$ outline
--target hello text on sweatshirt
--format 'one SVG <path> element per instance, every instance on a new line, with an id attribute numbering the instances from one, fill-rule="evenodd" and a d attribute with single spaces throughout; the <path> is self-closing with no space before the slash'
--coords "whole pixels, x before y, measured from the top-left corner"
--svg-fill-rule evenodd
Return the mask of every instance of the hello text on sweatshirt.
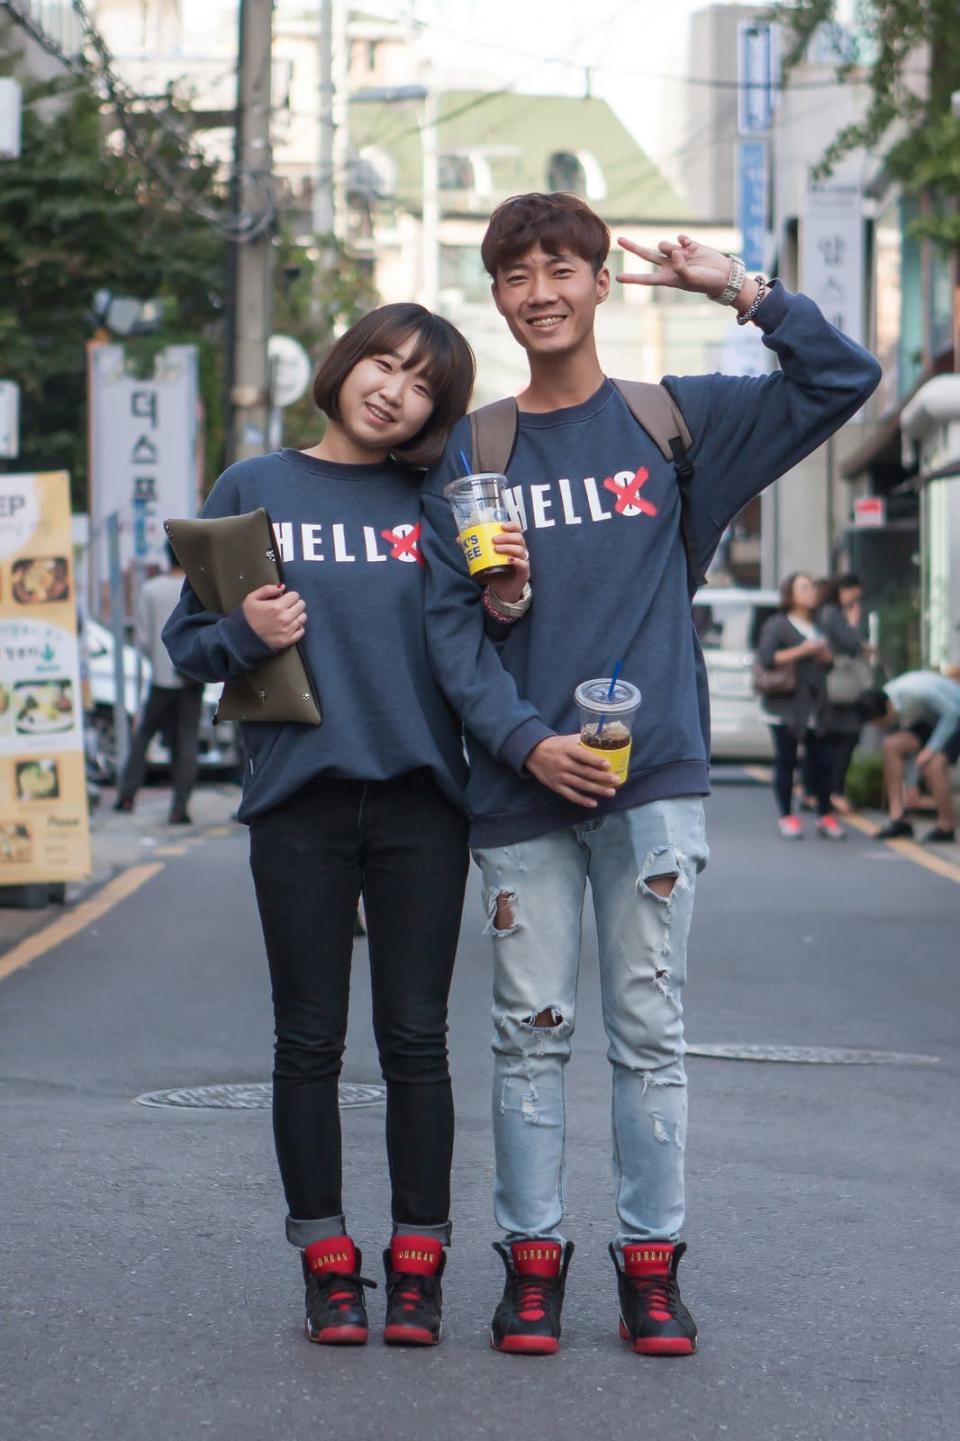
<path id="1" fill-rule="evenodd" d="M 463 470 L 457 452 L 470 453 L 469 424 L 461 421 L 424 489 L 422 542 L 426 556 L 428 632 L 434 668 L 454 707 L 465 716 L 471 769 L 467 792 L 472 844 L 482 847 L 513 843 L 646 801 L 709 791 L 709 708 L 704 664 L 691 617 L 676 471 L 633 418 L 613 384 L 607 381 L 582 405 L 543 414 L 521 413 L 515 450 L 508 467 L 508 507 L 526 529 L 534 597 L 530 612 L 510 630 L 498 651 L 499 666 L 474 667 L 479 620 L 466 603 L 470 591 L 442 487 Z M 819 445 L 861 406 L 879 381 L 880 369 L 873 357 L 830 325 L 808 297 L 789 295 L 778 282 L 757 313 L 766 344 L 776 355 L 781 369 L 763 377 L 670 377 L 666 381 L 692 433 L 691 528 L 705 569 L 729 523 L 747 502 Z M 565 801 L 528 776 L 523 764 L 533 747 L 550 734 L 578 731 L 573 691 L 582 680 L 609 675 L 619 659 L 623 677 L 640 688 L 643 700 L 635 727 L 630 778 L 616 796 L 590 812 Z M 488 739 L 497 729 L 506 737 L 498 747 Z M 485 718 L 482 734 L 472 727 L 476 716 Z"/>

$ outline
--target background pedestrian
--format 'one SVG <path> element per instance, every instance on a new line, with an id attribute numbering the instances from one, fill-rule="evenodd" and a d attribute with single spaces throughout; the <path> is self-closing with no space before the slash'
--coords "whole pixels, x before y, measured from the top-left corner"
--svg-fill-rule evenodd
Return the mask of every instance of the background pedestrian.
<path id="1" fill-rule="evenodd" d="M 793 813 L 793 780 L 801 744 L 805 747 L 817 810 L 817 832 L 826 839 L 837 840 L 845 838 L 831 808 L 832 750 L 826 731 L 829 702 L 827 697 L 826 678 L 833 655 L 814 619 L 817 600 L 816 584 L 807 573 L 799 572 L 787 576 L 780 585 L 781 609 L 764 624 L 757 650 L 758 665 L 765 670 L 786 669 L 792 680 L 779 694 L 764 693 L 761 702 L 770 727 L 775 753 L 773 788 L 779 811 L 779 830 L 784 839 L 801 839 L 803 831 L 801 818 Z"/>
<path id="2" fill-rule="evenodd" d="M 138 596 L 135 615 L 135 642 L 151 667 L 151 680 L 146 700 L 132 739 L 130 751 L 120 779 L 114 811 L 132 812 L 136 794 L 146 778 L 146 755 L 152 738 L 160 731 L 168 738 L 172 756 L 172 796 L 168 822 L 172 825 L 191 824 L 187 806 L 196 780 L 198 765 L 198 736 L 204 687 L 177 669 L 162 642 L 161 632 L 179 600 L 185 575 L 168 541 L 166 549 L 170 570 L 146 580 Z"/>
<path id="3" fill-rule="evenodd" d="M 877 834 L 877 839 L 910 838 L 915 833 L 905 814 L 904 777 L 906 759 L 913 756 L 937 806 L 937 824 L 922 838 L 926 842 L 954 842 L 955 826 L 951 769 L 960 757 L 960 684 L 936 672 L 910 671 L 892 679 L 880 690 L 867 692 L 860 700 L 861 713 L 867 721 L 890 732 L 883 739 L 884 778 L 890 820 Z"/>
<path id="4" fill-rule="evenodd" d="M 860 695 L 872 682 L 872 663 L 860 631 L 862 619 L 862 588 L 859 577 L 847 572 L 830 582 L 817 616 L 817 626 L 827 642 L 834 659 L 826 678 L 828 705 L 824 722 L 831 753 L 831 803 L 835 811 L 848 815 L 852 808 L 845 795 L 846 776 L 862 729 L 862 716 L 858 703 Z"/>

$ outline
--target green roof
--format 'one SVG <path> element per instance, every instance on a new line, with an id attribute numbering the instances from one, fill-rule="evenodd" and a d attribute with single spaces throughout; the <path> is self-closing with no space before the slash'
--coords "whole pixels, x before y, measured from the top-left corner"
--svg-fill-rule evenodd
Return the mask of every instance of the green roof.
<path id="1" fill-rule="evenodd" d="M 474 91 L 445 91 L 437 96 L 439 155 L 474 153 L 488 164 L 494 193 L 477 198 L 462 190 L 441 190 L 441 207 L 444 213 L 489 214 L 490 207 L 511 194 L 547 190 L 550 157 L 558 152 L 592 156 L 603 174 L 606 196 L 586 196 L 608 220 L 688 219 L 690 210 L 603 99 Z M 371 145 L 390 155 L 397 169 L 396 195 L 383 202 L 419 212 L 421 191 L 421 150 L 417 121 L 422 115 L 423 101 L 351 103 L 349 117 L 351 148 L 354 154 Z"/>

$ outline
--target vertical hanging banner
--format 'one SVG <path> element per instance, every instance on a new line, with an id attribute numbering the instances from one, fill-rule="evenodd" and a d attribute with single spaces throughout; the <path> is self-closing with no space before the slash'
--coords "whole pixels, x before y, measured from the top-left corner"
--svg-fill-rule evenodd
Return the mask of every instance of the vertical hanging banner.
<path id="1" fill-rule="evenodd" d="M 90 873 L 90 840 L 85 774 L 69 482 L 66 472 L 0 475 L 0 886 L 79 880 Z"/>
<path id="2" fill-rule="evenodd" d="M 166 541 L 161 522 L 167 517 L 192 518 L 197 514 L 199 495 L 197 460 L 198 414 L 197 356 L 195 346 L 170 346 L 156 357 L 153 377 L 140 379 L 128 373 L 123 346 L 95 343 L 89 347 L 91 508 L 95 542 L 93 561 L 98 584 L 108 575 L 105 545 L 106 518 L 115 511 L 120 517 L 121 565 L 126 572 L 133 563 L 162 566 Z"/>
<path id="3" fill-rule="evenodd" d="M 765 268 L 769 234 L 768 217 L 768 199 L 769 187 L 767 153 L 767 142 L 763 140 L 739 140 L 737 151 L 737 210 L 736 221 L 742 237 L 742 257 L 748 271 L 761 270 Z"/>
<path id="4" fill-rule="evenodd" d="M 800 243 L 800 288 L 820 306 L 829 321 L 853 340 L 863 344 L 864 276 L 864 225 L 861 188 L 857 177 L 838 175 L 822 180 L 809 179 L 801 220 Z"/>
<path id="5" fill-rule="evenodd" d="M 743 137 L 768 134 L 772 124 L 777 63 L 776 48 L 776 31 L 774 25 L 765 21 L 738 23 L 738 132 Z"/>

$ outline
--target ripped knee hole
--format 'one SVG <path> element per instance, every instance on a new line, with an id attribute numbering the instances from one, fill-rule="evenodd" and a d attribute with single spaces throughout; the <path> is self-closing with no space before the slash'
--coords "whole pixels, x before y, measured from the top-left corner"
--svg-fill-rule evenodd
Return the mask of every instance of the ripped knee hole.
<path id="1" fill-rule="evenodd" d="M 555 1028 L 563 1023 L 563 1015 L 555 1007 L 547 1007 L 539 1012 L 526 1018 L 525 1024 L 534 1028 Z"/>
<path id="2" fill-rule="evenodd" d="M 648 888 L 656 894 L 667 899 L 673 892 L 679 878 L 676 872 L 646 877 L 645 882 Z"/>
<path id="3" fill-rule="evenodd" d="M 514 909 L 516 894 L 509 892 L 501 892 L 497 897 L 494 921 L 494 928 L 501 931 L 510 930 L 515 924 Z"/>

